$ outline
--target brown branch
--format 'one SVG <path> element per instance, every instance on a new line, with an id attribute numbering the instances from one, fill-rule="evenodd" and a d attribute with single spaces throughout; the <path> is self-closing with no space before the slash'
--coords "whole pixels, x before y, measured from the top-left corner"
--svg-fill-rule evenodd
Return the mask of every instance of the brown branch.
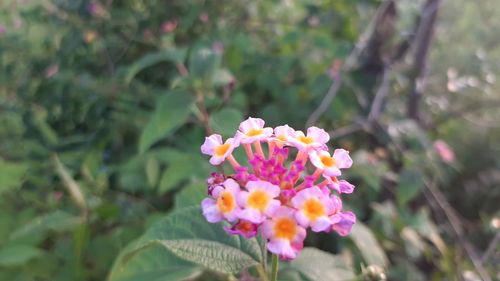
<path id="1" fill-rule="evenodd" d="M 410 80 L 410 89 L 407 104 L 407 113 L 408 117 L 418 121 L 420 120 L 420 102 L 425 85 L 425 81 L 427 69 L 427 63 L 428 55 L 433 36 L 435 24 L 441 0 L 427 0 L 423 8 L 416 40 L 416 46 L 413 64 L 412 76 Z"/>
<path id="2" fill-rule="evenodd" d="M 306 122 L 306 128 L 316 123 L 328 108 L 341 87 L 343 81 L 342 76 L 347 72 L 352 69 L 367 46 L 370 41 L 369 39 L 374 31 L 378 21 L 383 17 L 379 15 L 383 14 L 393 1 L 391 0 L 386 0 L 380 5 L 371 21 L 359 38 L 354 48 L 351 52 L 345 63 L 340 70 L 337 78 L 333 82 L 326 94 L 318 106 L 308 118 Z"/>
<path id="3" fill-rule="evenodd" d="M 481 259 L 479 257 L 468 240 L 467 240 L 465 236 L 465 232 L 459 217 L 456 212 L 446 199 L 444 195 L 434 186 L 434 183 L 424 183 L 425 187 L 427 188 L 441 210 L 442 210 L 451 226 L 456 236 L 459 241 L 459 244 L 464 250 L 479 275 L 483 281 L 491 281 L 490 277 L 482 265 Z"/>

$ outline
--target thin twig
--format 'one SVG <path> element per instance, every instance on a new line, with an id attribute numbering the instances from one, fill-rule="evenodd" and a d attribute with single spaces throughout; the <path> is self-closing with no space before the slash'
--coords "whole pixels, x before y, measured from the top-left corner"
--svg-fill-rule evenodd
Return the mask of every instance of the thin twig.
<path id="1" fill-rule="evenodd" d="M 486 263 L 492 254 L 493 254 L 497 247 L 500 242 L 500 232 L 497 232 L 495 236 L 490 243 L 487 249 L 482 256 L 480 261 L 482 265 L 483 264 Z"/>
<path id="2" fill-rule="evenodd" d="M 337 94 L 343 82 L 342 76 L 347 72 L 351 70 L 357 62 L 362 52 L 366 47 L 369 40 L 368 40 L 372 33 L 375 28 L 375 26 L 380 14 L 386 9 L 391 1 L 387 0 L 382 3 L 377 10 L 374 16 L 371 20 L 367 27 L 359 38 L 354 48 L 351 52 L 345 63 L 341 68 L 338 75 L 334 80 L 332 84 L 324 97 L 317 108 L 313 112 L 308 118 L 306 124 L 306 128 L 316 123 L 319 119 L 329 107 L 333 99 Z"/>
<path id="3" fill-rule="evenodd" d="M 424 5 L 420 22 L 420 25 L 417 33 L 415 53 L 413 63 L 413 74 L 410 80 L 410 90 L 407 103 L 407 113 L 408 117 L 418 121 L 420 121 L 420 102 L 425 86 L 425 81 L 427 70 L 427 63 L 428 55 L 434 32 L 434 28 L 441 0 L 428 0 Z"/>
<path id="4" fill-rule="evenodd" d="M 390 75 L 391 73 L 390 66 L 385 66 L 383 71 L 382 80 L 377 91 L 374 99 L 372 103 L 370 111 L 368 115 L 368 121 L 376 120 L 380 114 L 381 112 L 383 102 L 389 91 L 390 81 Z"/>
<path id="5" fill-rule="evenodd" d="M 490 277 L 484 268 L 479 257 L 472 247 L 469 241 L 465 237 L 464 230 L 461 222 L 458 216 L 453 208 L 446 199 L 444 195 L 434 186 L 434 183 L 425 183 L 425 186 L 429 191 L 434 198 L 440 208 L 444 213 L 454 232 L 465 252 L 471 261 L 476 271 L 479 275 L 483 281 L 491 281 Z"/>

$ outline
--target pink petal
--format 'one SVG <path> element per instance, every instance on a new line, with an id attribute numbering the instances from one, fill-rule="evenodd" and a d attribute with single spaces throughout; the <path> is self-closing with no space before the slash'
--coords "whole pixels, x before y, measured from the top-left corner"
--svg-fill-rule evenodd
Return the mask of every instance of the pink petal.
<path id="1" fill-rule="evenodd" d="M 353 162 L 349 155 L 349 153 L 347 150 L 343 149 L 335 149 L 333 156 L 335 159 L 338 167 L 342 169 L 351 167 Z"/>

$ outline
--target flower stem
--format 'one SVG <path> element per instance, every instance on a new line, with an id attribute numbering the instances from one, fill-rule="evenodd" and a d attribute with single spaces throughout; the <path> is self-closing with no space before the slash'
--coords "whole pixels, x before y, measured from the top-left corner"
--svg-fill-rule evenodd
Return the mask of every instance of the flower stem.
<path id="1" fill-rule="evenodd" d="M 278 266 L 279 262 L 278 255 L 274 254 L 272 256 L 272 266 L 271 277 L 271 281 L 277 281 L 278 270 Z"/>

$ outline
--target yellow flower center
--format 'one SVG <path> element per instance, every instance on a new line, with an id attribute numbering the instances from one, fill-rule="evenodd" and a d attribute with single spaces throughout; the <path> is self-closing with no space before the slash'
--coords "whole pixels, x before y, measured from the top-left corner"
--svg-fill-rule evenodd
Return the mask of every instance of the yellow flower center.
<path id="1" fill-rule="evenodd" d="M 287 140 L 286 136 L 282 135 L 280 135 L 276 137 L 279 141 L 286 142 Z"/>
<path id="2" fill-rule="evenodd" d="M 314 198 L 310 198 L 305 202 L 303 206 L 303 210 L 305 214 L 311 221 L 315 221 L 317 218 L 325 215 L 325 209 L 323 205 L 318 199 Z"/>
<path id="3" fill-rule="evenodd" d="M 220 157 L 224 156 L 229 149 L 231 145 L 228 143 L 216 147 L 215 150 L 215 155 Z"/>
<path id="4" fill-rule="evenodd" d="M 250 137 L 259 135 L 264 131 L 261 129 L 253 129 L 249 130 L 246 134 L 246 136 Z"/>
<path id="5" fill-rule="evenodd" d="M 322 164 L 323 162 L 323 165 L 327 167 L 331 167 L 335 165 L 336 163 L 334 158 L 332 157 L 326 156 L 322 156 L 320 157 Z"/>
<path id="6" fill-rule="evenodd" d="M 277 219 L 274 225 L 274 231 L 276 238 L 291 240 L 294 238 L 297 232 L 297 226 L 294 220 L 291 219 L 287 217 L 284 217 Z"/>
<path id="7" fill-rule="evenodd" d="M 216 205 L 218 209 L 221 213 L 228 213 L 232 211 L 235 207 L 236 205 L 234 196 L 228 191 L 223 191 L 220 195 L 217 200 Z"/>
<path id="8" fill-rule="evenodd" d="M 310 144 L 314 142 L 314 139 L 310 137 L 302 136 L 301 136 L 297 139 L 300 139 L 298 140 L 305 144 Z"/>
<path id="9" fill-rule="evenodd" d="M 251 192 L 248 198 L 248 205 L 253 208 L 257 209 L 262 212 L 266 208 L 268 204 L 271 199 L 269 195 L 264 191 L 260 190 L 256 190 L 256 191 Z"/>

